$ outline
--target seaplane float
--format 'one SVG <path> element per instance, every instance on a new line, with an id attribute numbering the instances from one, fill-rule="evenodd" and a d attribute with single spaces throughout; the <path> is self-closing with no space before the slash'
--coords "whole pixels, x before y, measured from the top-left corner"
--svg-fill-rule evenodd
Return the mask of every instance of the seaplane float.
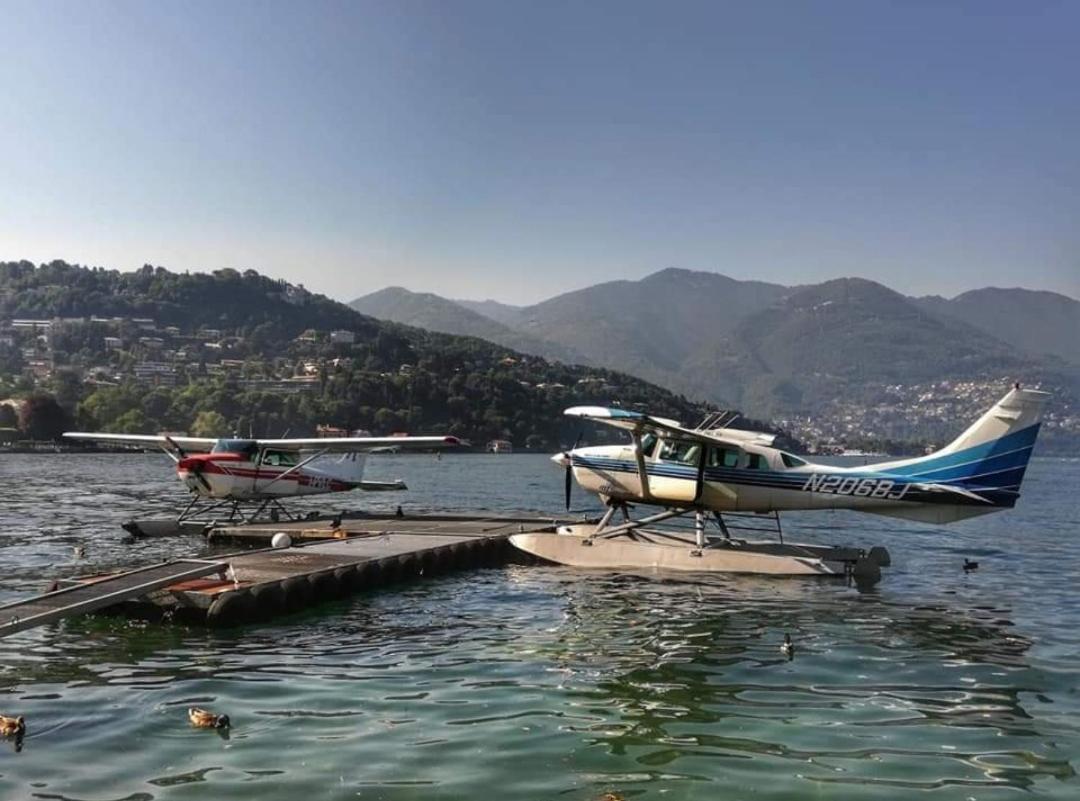
<path id="1" fill-rule="evenodd" d="M 211 515 L 222 515 L 221 521 L 250 523 L 265 519 L 274 522 L 298 518 L 284 503 L 287 499 L 356 490 L 387 491 L 407 489 L 403 481 L 364 481 L 363 476 L 368 453 L 395 453 L 406 450 L 438 451 L 463 444 L 454 436 L 405 436 L 277 439 L 203 438 L 189 436 L 120 434 L 93 432 L 66 432 L 63 436 L 68 439 L 145 448 L 160 448 L 175 462 L 176 475 L 191 493 L 191 500 L 175 519 L 130 521 L 123 528 L 136 535 L 152 535 L 202 530 Z"/>
<path id="2" fill-rule="evenodd" d="M 634 570 L 653 569 L 787 575 L 839 575 L 874 583 L 891 560 L 885 547 L 866 549 L 785 542 L 780 524 L 781 511 L 844 509 L 941 525 L 1014 507 L 1037 434 L 1048 393 L 1016 386 L 949 445 L 925 456 L 850 467 L 816 464 L 773 447 L 773 435 L 731 428 L 732 414 L 716 412 L 692 430 L 670 420 L 631 410 L 590 406 L 569 408 L 564 414 L 626 430 L 630 441 L 623 445 L 574 447 L 552 458 L 565 469 L 567 509 L 573 481 L 601 498 L 607 508 L 600 521 L 560 526 L 553 531 L 512 535 L 514 546 L 543 560 L 576 567 Z M 774 532 L 774 539 L 752 540 L 736 536 L 744 530 Z M 660 508 L 652 514 L 632 520 L 630 508 L 639 505 Z M 677 518 L 693 518 L 693 528 L 671 524 Z"/>

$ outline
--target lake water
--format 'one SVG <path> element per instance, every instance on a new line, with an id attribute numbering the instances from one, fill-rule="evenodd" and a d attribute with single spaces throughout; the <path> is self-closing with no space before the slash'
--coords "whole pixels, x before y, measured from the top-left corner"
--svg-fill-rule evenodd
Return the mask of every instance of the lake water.
<path id="1" fill-rule="evenodd" d="M 0 799 L 81 799 L 535 799 L 839 799 L 1080 799 L 1080 594 L 1080 460 L 1033 461 L 1018 509 L 943 528 L 839 512 L 787 516 L 788 539 L 889 546 L 894 564 L 871 592 L 833 580 L 676 575 L 626 576 L 540 566 L 477 569 L 360 595 L 270 624 L 220 631 L 101 618 L 76 619 L 0 640 L 0 713 L 25 715 L 29 731 L 21 751 L 0 740 Z M 190 554 L 203 546 L 195 538 L 124 542 L 121 520 L 178 506 L 185 497 L 164 455 L 1 455 L 0 460 L 0 602 L 39 590 L 48 578 Z M 405 505 L 409 510 L 560 510 L 563 475 L 542 456 L 373 457 L 368 478 L 406 478 L 410 493 L 346 495 L 347 507 Z M 185 709 L 193 703 L 231 715 L 230 736 L 189 727 Z M 778 649 L 786 631 L 797 645 L 791 662 Z M 962 572 L 965 557 L 981 562 L 977 572 Z M 338 500 L 311 504 L 341 509 Z"/>

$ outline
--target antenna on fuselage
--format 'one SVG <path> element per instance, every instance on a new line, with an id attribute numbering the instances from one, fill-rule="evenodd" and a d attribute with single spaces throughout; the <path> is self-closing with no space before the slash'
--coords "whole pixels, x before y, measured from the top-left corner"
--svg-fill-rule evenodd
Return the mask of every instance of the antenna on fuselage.
<path id="1" fill-rule="evenodd" d="M 737 419 L 741 416 L 739 412 L 732 410 L 720 410 L 708 414 L 695 430 L 700 431 L 707 431 L 725 428 L 729 426 Z"/>

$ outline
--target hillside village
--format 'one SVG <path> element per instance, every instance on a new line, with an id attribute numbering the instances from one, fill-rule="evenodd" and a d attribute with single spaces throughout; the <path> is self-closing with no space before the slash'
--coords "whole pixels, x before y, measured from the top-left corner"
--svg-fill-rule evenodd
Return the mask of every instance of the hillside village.
<path id="1" fill-rule="evenodd" d="M 322 393 L 331 376 L 355 369 L 356 333 L 347 329 L 306 329 L 270 356 L 259 338 L 229 329 L 165 325 L 150 317 L 95 316 L 0 320 L 0 390 L 14 408 L 15 398 L 38 392 L 52 392 L 71 408 L 101 389 L 133 385 L 145 392 L 176 390 L 196 381 L 225 383 L 239 391 L 284 396 Z M 887 384 L 858 398 L 836 398 L 822 415 L 784 417 L 773 422 L 806 445 L 807 452 L 911 452 L 945 443 L 976 414 L 999 398 L 1010 379 L 1004 375 L 997 381 L 943 381 L 927 384 Z M 618 404 L 618 387 L 601 375 L 585 375 L 567 383 L 542 379 L 548 376 L 546 360 L 509 353 L 498 364 L 521 375 L 515 381 L 522 389 L 556 399 L 583 392 Z M 1080 435 L 1080 415 L 1071 407 L 1051 406 L 1045 423 L 1049 441 L 1072 442 Z M 381 379 L 408 378 L 419 366 L 405 360 L 377 373 Z M 406 421 L 385 414 L 367 423 L 379 427 Z M 316 427 L 340 432 L 343 421 L 328 419 Z M 537 437 L 517 447 L 544 447 Z M 530 361 L 543 368 L 530 377 Z M 9 426 L 7 441 L 17 438 Z"/>
<path id="2" fill-rule="evenodd" d="M 249 431 L 312 436 L 321 430 L 369 430 L 376 434 L 446 432 L 478 443 L 505 439 L 517 448 L 550 451 L 574 440 L 577 427 L 560 414 L 566 406 L 583 403 L 619 403 L 689 420 L 701 417 L 704 407 L 635 378 L 598 368 L 576 367 L 520 354 L 478 339 L 438 334 L 374 320 L 327 299 L 253 273 L 173 274 L 159 268 L 124 274 L 53 263 L 47 270 L 22 263 L 0 264 L 0 440 L 10 444 L 30 438 L 51 439 L 66 427 L 144 433 L 166 430 L 214 437 Z M 35 409 L 52 409 L 48 426 L 30 425 L 24 413 L 32 399 Z M 29 316 L 30 309 L 76 312 Z M 103 307 L 124 313 L 94 313 Z M 46 396 L 54 407 L 36 402 Z"/>
<path id="3" fill-rule="evenodd" d="M 987 381 L 964 380 L 905 385 L 895 384 L 880 387 L 870 400 L 837 398 L 822 415 L 814 418 L 793 416 L 776 420 L 777 424 L 809 443 L 812 449 L 827 452 L 857 451 L 914 452 L 913 443 L 921 443 L 926 450 L 946 444 L 979 415 L 999 400 L 1011 383 L 1009 376 L 1001 376 L 999 380 Z M 1040 447 L 1045 451 L 1072 453 L 1075 444 L 1080 444 L 1080 412 L 1071 404 L 1052 403 L 1045 413 Z"/>

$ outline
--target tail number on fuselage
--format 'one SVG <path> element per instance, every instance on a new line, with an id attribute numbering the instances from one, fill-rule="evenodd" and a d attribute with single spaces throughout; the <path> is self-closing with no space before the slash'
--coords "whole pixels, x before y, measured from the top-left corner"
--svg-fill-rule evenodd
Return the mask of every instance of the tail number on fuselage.
<path id="1" fill-rule="evenodd" d="M 329 477 L 323 476 L 307 475 L 309 476 L 304 476 L 301 482 L 314 489 L 324 490 L 328 490 L 332 488 L 333 479 Z"/>
<path id="2" fill-rule="evenodd" d="M 805 491 L 894 500 L 903 498 L 910 485 L 883 478 L 864 478 L 849 476 L 813 473 L 801 488 Z"/>

